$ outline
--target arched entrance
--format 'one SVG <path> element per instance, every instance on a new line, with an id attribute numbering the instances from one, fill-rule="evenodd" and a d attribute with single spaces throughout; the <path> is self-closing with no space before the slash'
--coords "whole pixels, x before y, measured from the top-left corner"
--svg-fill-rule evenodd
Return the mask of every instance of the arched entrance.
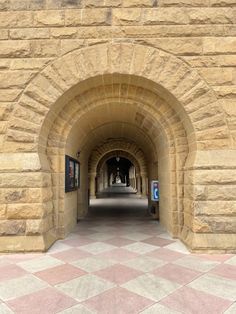
<path id="1" fill-rule="evenodd" d="M 136 143 L 147 157 L 148 173 L 157 171 L 160 184 L 160 215 L 162 223 L 172 235 L 179 237 L 193 249 L 212 249 L 216 246 L 220 247 L 220 240 L 213 244 L 217 231 L 206 219 L 195 215 L 195 210 L 201 201 L 207 200 L 213 203 L 212 196 L 205 195 L 195 178 L 207 169 L 203 163 L 207 158 L 207 165 L 214 163 L 214 150 L 230 147 L 228 130 L 214 94 L 210 88 L 195 71 L 191 69 L 181 60 L 165 52 L 146 46 L 122 43 L 118 44 L 105 44 L 74 51 L 60 58 L 48 66 L 34 78 L 24 92 L 10 122 L 4 147 L 6 153 L 11 142 L 11 152 L 18 163 L 21 170 L 27 172 L 28 178 L 32 177 L 38 185 L 32 188 L 30 179 L 26 180 L 23 188 L 15 198 L 9 197 L 8 206 L 17 202 L 19 210 L 30 204 L 30 209 L 27 217 L 22 218 L 26 224 L 26 233 L 16 235 L 18 247 L 6 237 L 1 241 L 5 250 L 45 250 L 57 239 L 62 237 L 74 227 L 77 211 L 82 215 L 86 213 L 88 193 L 88 160 L 98 142 L 122 138 Z M 75 157 L 80 150 L 81 174 L 82 185 L 79 193 L 64 194 L 65 153 Z M 18 124 L 19 119 L 25 121 L 24 126 Z"/>

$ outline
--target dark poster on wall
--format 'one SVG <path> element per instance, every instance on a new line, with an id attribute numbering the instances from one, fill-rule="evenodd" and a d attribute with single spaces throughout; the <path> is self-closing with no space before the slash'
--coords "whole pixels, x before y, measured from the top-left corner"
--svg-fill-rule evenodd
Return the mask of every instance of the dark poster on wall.
<path id="1" fill-rule="evenodd" d="M 69 192 L 77 190 L 80 186 L 80 163 L 75 159 L 71 157 L 66 155 L 65 158 L 65 192 Z"/>

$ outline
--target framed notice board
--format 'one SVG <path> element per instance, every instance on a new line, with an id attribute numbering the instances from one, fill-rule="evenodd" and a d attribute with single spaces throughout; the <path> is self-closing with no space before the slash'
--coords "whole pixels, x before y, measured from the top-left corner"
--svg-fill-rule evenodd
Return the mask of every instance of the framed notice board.
<path id="1" fill-rule="evenodd" d="M 65 192 L 69 192 L 77 190 L 80 186 L 80 163 L 75 159 L 71 157 L 66 155 L 65 158 Z"/>

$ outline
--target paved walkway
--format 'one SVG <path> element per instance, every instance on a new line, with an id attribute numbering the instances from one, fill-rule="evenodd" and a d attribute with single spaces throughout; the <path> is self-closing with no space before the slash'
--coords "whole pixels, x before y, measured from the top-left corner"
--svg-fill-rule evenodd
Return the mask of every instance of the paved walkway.
<path id="1" fill-rule="evenodd" d="M 109 198 L 104 200 L 93 200 L 91 211 L 87 218 L 79 223 L 75 231 L 62 241 L 58 241 L 46 254 L 10 255 L 0 256 L 0 313 L 43 314 L 59 313 L 68 314 L 82 313 L 133 314 L 137 313 L 148 314 L 185 313 L 201 314 L 236 313 L 236 256 L 230 255 L 194 255 L 189 253 L 180 241 L 171 239 L 167 233 L 162 229 L 157 221 L 153 221 L 147 214 L 145 200 L 120 198 L 116 199 Z"/>

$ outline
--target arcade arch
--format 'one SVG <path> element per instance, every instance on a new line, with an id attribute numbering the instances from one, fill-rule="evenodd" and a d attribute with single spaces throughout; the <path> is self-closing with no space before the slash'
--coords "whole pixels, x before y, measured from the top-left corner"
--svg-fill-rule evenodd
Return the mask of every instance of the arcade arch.
<path id="1" fill-rule="evenodd" d="M 160 213 L 161 221 L 172 235 L 179 237 L 193 248 L 198 246 L 197 233 L 205 232 L 197 228 L 193 209 L 198 199 L 198 193 L 193 182 L 188 178 L 197 172 L 199 165 L 195 167 L 195 161 L 201 162 L 201 152 L 217 149 L 219 144 L 229 147 L 230 143 L 226 124 L 214 93 L 198 74 L 179 59 L 169 54 L 154 48 L 126 43 L 114 44 L 110 43 L 73 51 L 53 62 L 34 78 L 22 95 L 11 119 L 4 146 L 5 152 L 18 153 L 19 162 L 23 164 L 26 157 L 31 159 L 32 166 L 30 170 L 25 166 L 26 171 L 30 171 L 33 177 L 40 174 L 41 186 L 36 189 L 41 198 L 32 199 L 32 203 L 42 207 L 42 215 L 37 221 L 38 225 L 32 237 L 37 240 L 33 247 L 31 242 L 19 237 L 25 250 L 45 250 L 57 239 L 63 236 L 71 230 L 76 222 L 77 210 L 82 217 L 86 212 L 88 195 L 88 160 L 98 143 L 113 138 L 124 138 L 135 143 L 144 152 L 148 167 L 148 180 L 152 179 L 150 173 L 158 174 L 160 182 Z M 81 188 L 78 194 L 74 192 L 69 194 L 64 194 L 64 178 L 65 172 L 64 161 L 65 153 L 75 157 L 80 150 L 81 174 Z M 202 248 L 209 246 L 209 242 L 200 241 Z M 19 119 L 26 121 L 23 127 L 18 124 Z M 219 137 L 214 136 L 219 129 Z M 212 116 L 212 125 L 208 122 Z M 26 189 L 30 193 L 30 186 Z"/>

